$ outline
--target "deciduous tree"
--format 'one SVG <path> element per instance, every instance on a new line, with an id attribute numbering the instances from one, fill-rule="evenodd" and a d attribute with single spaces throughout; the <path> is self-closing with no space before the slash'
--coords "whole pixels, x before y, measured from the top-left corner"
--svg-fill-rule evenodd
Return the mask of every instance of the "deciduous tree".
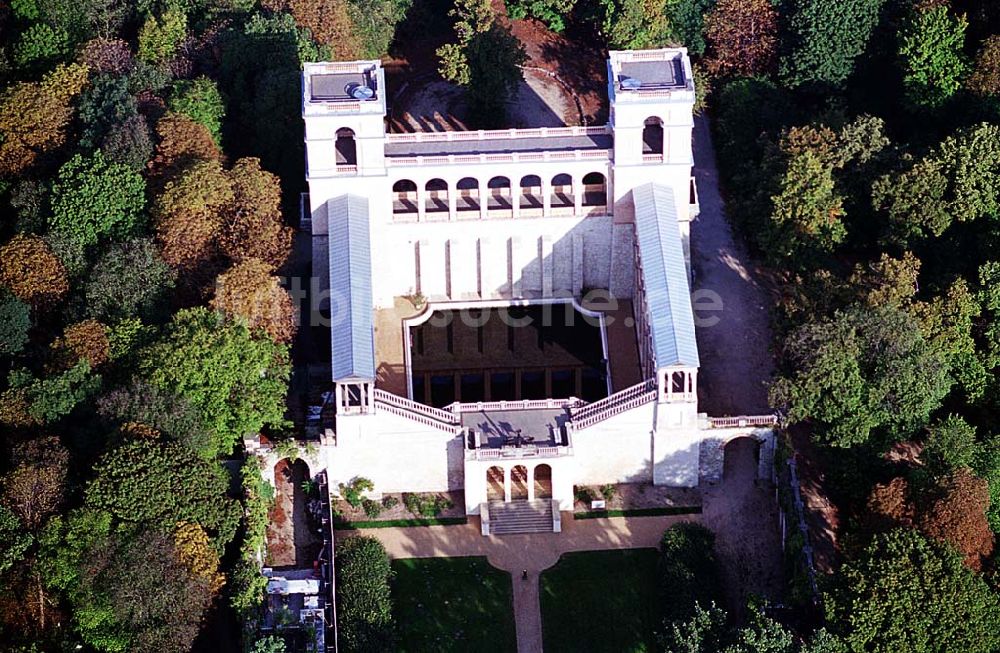
<path id="1" fill-rule="evenodd" d="M 174 83 L 167 105 L 170 111 L 181 115 L 185 115 L 206 128 L 212 136 L 216 144 L 220 143 L 221 135 L 222 119 L 225 113 L 225 108 L 222 97 L 214 81 L 206 77 L 199 77 L 192 80 L 180 80 Z"/>
<path id="2" fill-rule="evenodd" d="M 951 415 L 927 427 L 927 435 L 921 455 L 921 460 L 932 474 L 940 476 L 961 468 L 971 467 L 977 455 L 976 429 L 958 415 Z"/>
<path id="3" fill-rule="evenodd" d="M 85 293 L 88 311 L 94 317 L 107 320 L 110 324 L 129 317 L 136 316 L 147 319 L 155 319 L 163 313 L 166 306 L 169 292 L 174 286 L 175 276 L 170 267 L 161 259 L 153 242 L 148 239 L 134 239 L 110 247 L 98 260 L 88 278 L 85 288 Z"/>
<path id="4" fill-rule="evenodd" d="M 169 178 L 192 163 L 198 161 L 219 161 L 221 155 L 207 128 L 186 116 L 175 114 L 167 114 L 156 123 L 157 141 L 155 155 L 149 166 L 153 175 L 162 178 Z"/>
<path id="5" fill-rule="evenodd" d="M 36 236 L 18 234 L 0 248 L 0 283 L 7 288 L 19 299 L 35 306 L 48 305 L 58 301 L 69 289 L 67 274 L 63 265 L 44 241 Z"/>
<path id="6" fill-rule="evenodd" d="M 880 535 L 856 558 L 847 561 L 840 572 L 840 584 L 831 597 L 830 611 L 834 625 L 843 633 L 850 650 L 883 653 L 904 650 L 920 653 L 959 650 L 975 653 L 988 653 L 1000 645 L 1000 633 L 994 628 L 1000 617 L 1000 602 L 983 578 L 963 565 L 960 556 L 946 546 L 928 541 L 914 530 L 901 529 Z"/>
<path id="7" fill-rule="evenodd" d="M 782 61 L 781 74 L 792 87 L 806 84 L 826 84 L 836 87 L 842 86 L 853 71 L 855 60 L 864 52 L 873 30 L 877 24 L 884 0 L 793 0 L 789 28 L 791 52 Z"/>
<path id="8" fill-rule="evenodd" d="M 145 439 L 136 439 L 124 443 L 105 454 L 95 467 L 95 476 L 85 491 L 85 506 L 107 512 L 118 522 L 137 526 L 152 527 L 172 536 L 179 522 L 198 524 L 208 532 L 218 553 L 234 537 L 239 518 L 239 504 L 227 497 L 228 479 L 226 472 L 217 462 L 202 459 L 193 452 L 175 443 L 162 443 Z"/>
<path id="9" fill-rule="evenodd" d="M 141 175 L 123 165 L 108 161 L 98 149 L 90 158 L 77 155 L 60 168 L 58 178 L 52 189 L 52 217 L 50 226 L 53 231 L 71 238 L 84 246 L 94 245 L 107 238 L 116 239 L 127 237 L 141 228 L 145 203 L 145 182 Z"/>
<path id="10" fill-rule="evenodd" d="M 717 74 L 752 76 L 768 72 L 774 66 L 777 44 L 777 12 L 769 0 L 719 0 L 716 6 L 705 18 L 705 37 L 709 46 L 708 65 L 710 71 Z"/>
<path id="11" fill-rule="evenodd" d="M 28 340 L 28 332 L 32 325 L 29 306 L 6 290 L 0 288 L 0 355 L 7 356 L 19 354 Z"/>
<path id="12" fill-rule="evenodd" d="M 138 40 L 138 55 L 140 59 L 153 64 L 162 64 L 167 62 L 174 54 L 177 48 L 186 35 L 187 29 L 187 15 L 178 8 L 169 8 L 158 18 L 152 15 L 147 18 L 139 33 Z"/>
<path id="13" fill-rule="evenodd" d="M 251 329 L 261 329 L 277 343 L 290 343 L 296 329 L 296 311 L 288 292 L 281 287 L 279 278 L 270 274 L 271 270 L 269 265 L 259 260 L 249 259 L 232 267 L 217 279 L 215 296 L 211 302 L 212 307 L 231 317 L 245 320 Z"/>
<path id="14" fill-rule="evenodd" d="M 990 503 L 988 481 L 978 478 L 969 468 L 959 468 L 943 479 L 932 502 L 921 515 L 919 529 L 929 537 L 951 545 L 963 556 L 965 564 L 972 569 L 980 570 L 984 561 L 990 557 L 994 546 L 994 539 L 985 515 Z"/>
<path id="15" fill-rule="evenodd" d="M 87 83 L 87 67 L 76 64 L 58 66 L 38 82 L 20 82 L 9 86 L 0 96 L 0 176 L 16 176 L 35 164 L 40 155 L 58 148 L 64 144 L 73 115 L 72 101 Z"/>
<path id="16" fill-rule="evenodd" d="M 67 326 L 63 335 L 55 340 L 50 346 L 53 366 L 57 369 L 69 369 L 81 361 L 87 361 L 91 369 L 97 369 L 108 360 L 110 351 L 107 326 L 93 319 L 89 319 Z"/>
<path id="17" fill-rule="evenodd" d="M 1000 35 L 993 35 L 983 41 L 976 56 L 971 73 L 966 81 L 966 87 L 975 94 L 982 96 L 994 96 L 1000 94 Z"/>
<path id="18" fill-rule="evenodd" d="M 14 448 L 12 459 L 14 468 L 2 478 L 2 503 L 16 515 L 28 531 L 38 530 L 47 518 L 58 510 L 64 500 L 66 492 L 66 483 L 69 461 L 69 453 L 54 436 L 43 436 L 17 444 Z"/>
<path id="19" fill-rule="evenodd" d="M 876 428 L 893 440 L 904 438 L 926 424 L 929 414 L 938 407 L 952 385 L 947 358 L 926 339 L 916 318 L 898 307 L 888 305 L 876 308 L 853 308 L 836 314 L 832 319 L 809 323 L 796 330 L 785 340 L 783 356 L 788 370 L 772 385 L 771 396 L 774 405 L 787 407 L 790 422 L 809 420 L 819 427 L 817 436 L 833 445 L 846 447 L 865 442 Z"/>
<path id="20" fill-rule="evenodd" d="M 941 107 L 961 86 L 967 70 L 967 63 L 963 51 L 967 22 L 964 16 L 951 16 L 948 6 L 940 5 L 921 11 L 916 9 L 905 25 L 900 36 L 899 54 L 904 75 L 904 86 L 908 100 L 917 108 L 934 109 Z"/>
<path id="21" fill-rule="evenodd" d="M 378 540 L 368 537 L 353 537 L 344 541 L 336 550 L 337 600 L 339 634 L 342 644 L 352 650 L 367 651 L 386 650 L 391 649 L 395 639 L 390 591 L 391 569 L 386 551 Z"/>
<path id="22" fill-rule="evenodd" d="M 262 169 L 260 160 L 252 157 L 237 160 L 228 174 L 232 185 L 233 201 L 224 208 L 224 225 L 219 237 L 221 250 L 230 259 L 237 262 L 252 259 L 262 260 L 276 269 L 284 264 L 291 252 L 293 230 L 284 224 L 280 208 L 281 196 L 280 180 L 274 174 Z"/>
<path id="23" fill-rule="evenodd" d="M 228 322 L 219 313 L 200 308 L 181 311 L 175 315 L 163 338 L 144 352 L 139 365 L 139 373 L 152 384 L 176 393 L 200 410 L 205 423 L 216 433 L 221 453 L 229 453 L 241 438 L 258 432 L 266 425 L 279 426 L 283 424 L 289 369 L 287 348 L 266 338 L 255 338 L 244 324 Z"/>

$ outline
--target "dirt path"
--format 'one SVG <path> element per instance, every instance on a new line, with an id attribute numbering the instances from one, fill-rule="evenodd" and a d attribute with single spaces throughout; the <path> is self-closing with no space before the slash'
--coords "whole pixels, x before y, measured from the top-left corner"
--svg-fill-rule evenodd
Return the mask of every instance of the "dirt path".
<path id="1" fill-rule="evenodd" d="M 513 598 L 519 653 L 537 653 L 543 650 L 538 581 L 542 571 L 556 564 L 563 553 L 573 551 L 644 548 L 657 548 L 664 531 L 678 521 L 698 521 L 698 515 L 574 520 L 571 515 L 564 514 L 562 533 L 511 535 L 500 537 L 482 537 L 478 518 L 470 518 L 470 523 L 462 526 L 441 526 L 375 529 L 338 534 L 338 537 L 364 535 L 374 537 L 381 541 L 392 558 L 452 557 L 459 556 L 485 556 L 493 567 L 511 572 L 514 589 Z M 525 570 L 528 576 L 526 580 L 522 577 Z"/>
<path id="2" fill-rule="evenodd" d="M 716 534 L 716 553 L 720 563 L 728 610 L 739 619 L 743 615 L 748 597 L 753 595 L 780 600 L 783 583 L 783 564 L 776 501 L 772 489 L 760 486 L 755 482 L 757 471 L 756 444 L 751 438 L 740 438 L 728 443 L 722 481 L 713 486 L 703 487 L 703 523 Z"/>
<path id="3" fill-rule="evenodd" d="M 695 174 L 702 213 L 691 226 L 691 244 L 695 294 L 696 332 L 701 362 L 699 373 L 699 409 L 713 416 L 769 413 L 766 384 L 773 372 L 768 301 L 755 269 L 742 244 L 735 239 L 725 215 L 725 209 L 719 189 L 719 179 L 708 121 L 704 116 L 695 120 L 694 139 Z M 699 305 L 707 305 L 710 291 L 721 303 L 721 311 L 698 310 Z"/>

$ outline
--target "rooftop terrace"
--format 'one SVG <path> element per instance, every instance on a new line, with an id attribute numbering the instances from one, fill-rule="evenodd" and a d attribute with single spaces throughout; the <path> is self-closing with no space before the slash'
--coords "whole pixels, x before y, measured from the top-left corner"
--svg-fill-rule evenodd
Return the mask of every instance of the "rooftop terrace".
<path id="1" fill-rule="evenodd" d="M 613 146 L 613 136 L 605 126 L 597 127 L 541 128 L 534 129 L 455 132 L 436 132 L 405 134 L 388 134 L 385 149 L 386 157 L 443 156 L 469 154 L 496 154 L 589 151 L 610 150 Z"/>

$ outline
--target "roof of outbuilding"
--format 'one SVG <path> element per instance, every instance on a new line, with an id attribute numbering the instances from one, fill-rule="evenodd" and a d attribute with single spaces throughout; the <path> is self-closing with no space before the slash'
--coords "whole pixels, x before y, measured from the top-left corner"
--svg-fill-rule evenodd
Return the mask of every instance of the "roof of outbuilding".
<path id="1" fill-rule="evenodd" d="M 375 374 L 372 275 L 368 199 L 346 193 L 327 202 L 329 226 L 329 269 L 330 283 L 332 374 L 333 381 L 354 380 L 374 380 Z"/>
<path id="2" fill-rule="evenodd" d="M 692 306 L 686 266 L 672 188 L 650 182 L 633 190 L 636 232 L 639 249 L 655 359 L 657 367 L 678 365 L 696 367 L 700 364 L 696 340 Z"/>

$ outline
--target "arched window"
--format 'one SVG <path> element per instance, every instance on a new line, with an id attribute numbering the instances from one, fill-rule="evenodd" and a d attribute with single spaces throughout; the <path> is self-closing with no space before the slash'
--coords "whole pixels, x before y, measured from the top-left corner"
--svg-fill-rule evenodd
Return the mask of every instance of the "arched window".
<path id="1" fill-rule="evenodd" d="M 336 133 L 335 149 L 336 153 L 336 164 L 339 166 L 357 166 L 357 157 L 355 137 L 354 131 L 348 128 L 340 128 Z"/>
<path id="2" fill-rule="evenodd" d="M 646 119 L 644 124 L 643 135 L 643 154 L 654 154 L 663 155 L 664 151 L 664 136 L 663 121 L 659 118 L 654 116 Z"/>
<path id="3" fill-rule="evenodd" d="M 583 189 L 582 206 L 606 210 L 607 206 L 607 197 L 606 178 L 601 172 L 591 172 L 583 177 Z"/>
<path id="4" fill-rule="evenodd" d="M 468 177 L 460 179 L 456 186 L 457 196 L 457 210 L 459 213 L 468 212 L 479 212 L 480 206 L 479 181 L 475 178 Z"/>
<path id="5" fill-rule="evenodd" d="M 511 192 L 511 183 L 509 178 L 502 176 L 498 176 L 490 179 L 487 185 L 489 191 L 487 201 L 487 210 L 493 212 L 501 212 L 501 217 L 509 217 L 512 211 Z"/>
<path id="6" fill-rule="evenodd" d="M 554 175 L 552 181 L 551 206 L 553 210 L 565 209 L 574 207 L 574 199 L 572 183 L 572 177 L 568 174 L 562 174 Z"/>
<path id="7" fill-rule="evenodd" d="M 447 182 L 440 178 L 436 178 L 428 181 L 425 185 L 425 211 L 428 213 L 447 213 L 449 210 L 449 195 Z"/>
<path id="8" fill-rule="evenodd" d="M 392 188 L 393 194 L 393 212 L 394 216 L 405 216 L 410 217 L 418 212 L 417 201 L 417 186 L 412 180 L 406 179 L 395 181 Z"/>
<path id="9" fill-rule="evenodd" d="M 520 188 L 519 210 L 522 215 L 541 214 L 543 207 L 542 182 L 540 177 L 536 175 L 528 175 L 522 177 L 519 184 Z"/>

